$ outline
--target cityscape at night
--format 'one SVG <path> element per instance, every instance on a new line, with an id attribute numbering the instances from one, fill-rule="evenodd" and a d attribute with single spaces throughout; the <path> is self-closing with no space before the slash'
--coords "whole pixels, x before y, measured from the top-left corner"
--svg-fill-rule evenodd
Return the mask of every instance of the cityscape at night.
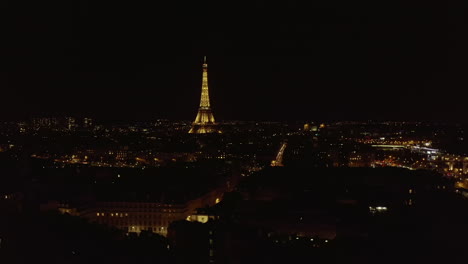
<path id="1" fill-rule="evenodd" d="M 395 1 L 391 6 L 331 3 L 306 5 L 294 0 L 274 3 L 258 0 L 233 5 L 226 9 L 216 2 L 181 4 L 152 4 L 114 3 L 108 6 L 82 0 L 22 5 L 10 0 L 5 4 L 10 22 L 1 54 L 0 86 L 4 92 L 0 106 L 0 263 L 234 263 L 465 263 L 468 232 L 468 109 L 461 91 L 467 84 L 465 66 L 466 22 L 461 3 L 422 6 Z"/>

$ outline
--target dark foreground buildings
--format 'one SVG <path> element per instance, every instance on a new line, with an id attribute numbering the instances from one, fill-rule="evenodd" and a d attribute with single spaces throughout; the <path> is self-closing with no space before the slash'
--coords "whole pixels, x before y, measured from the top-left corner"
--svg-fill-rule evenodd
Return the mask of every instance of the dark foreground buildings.
<path id="1" fill-rule="evenodd" d="M 2 163 L 2 176 L 8 175 L 17 180 L 2 181 L 1 187 L 0 253 L 12 263 L 27 263 L 34 260 L 51 263 L 130 263 L 137 260 L 146 263 L 277 263 L 310 261 L 316 263 L 376 263 L 452 262 L 465 259 L 463 252 L 466 237 L 467 201 L 453 189 L 453 181 L 432 171 L 397 168 L 336 168 L 316 167 L 305 163 L 267 168 L 238 180 L 236 167 L 215 160 L 193 163 L 182 163 L 171 167 L 138 169 L 108 168 L 73 168 L 51 169 L 32 163 L 29 169 L 10 160 Z"/>
<path id="2" fill-rule="evenodd" d="M 178 221 L 170 225 L 168 237 L 181 263 L 196 259 L 203 263 L 275 263 L 311 261 L 317 263 L 373 263 L 377 261 L 381 263 L 423 261 L 427 262 L 457 260 L 462 260 L 463 236 L 467 234 L 464 222 L 468 215 L 463 209 L 467 203 L 454 193 L 450 182 L 430 172 L 399 169 L 344 168 L 340 169 L 311 169 L 307 170 L 282 167 L 266 170 L 241 182 L 236 192 L 226 194 L 224 200 L 212 208 L 199 210 L 198 214 L 191 217 L 191 221 Z"/>

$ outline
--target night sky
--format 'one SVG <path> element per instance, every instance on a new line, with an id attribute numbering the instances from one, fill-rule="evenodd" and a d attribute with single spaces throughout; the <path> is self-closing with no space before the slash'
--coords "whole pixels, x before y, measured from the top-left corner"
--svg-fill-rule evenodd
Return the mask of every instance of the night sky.
<path id="1" fill-rule="evenodd" d="M 466 6 L 461 2 L 445 1 L 434 3 L 414 1 L 393 1 L 369 6 L 355 1 L 306 1 L 318 3 L 305 5 L 300 1 L 159 1 L 140 3 L 133 1 L 99 4 L 95 1 L 60 1 L 3 1 L 0 7 L 6 30 L 2 31 L 0 57 L 1 119 L 8 120 L 40 115 L 85 115 L 106 119 L 145 119 L 160 118 L 194 120 L 199 102 L 203 55 L 208 56 L 211 99 L 215 118 L 219 120 L 354 120 L 380 119 L 401 120 L 441 120 L 464 121 L 468 109 L 463 91 L 467 86 L 466 48 L 467 44 Z"/>

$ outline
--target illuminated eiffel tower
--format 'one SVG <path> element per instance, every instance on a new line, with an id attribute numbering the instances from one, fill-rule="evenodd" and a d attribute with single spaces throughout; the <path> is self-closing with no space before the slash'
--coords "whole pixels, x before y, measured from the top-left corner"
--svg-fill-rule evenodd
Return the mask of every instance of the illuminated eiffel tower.
<path id="1" fill-rule="evenodd" d="M 196 117 L 189 132 L 190 133 L 200 134 L 211 133 L 222 133 L 218 128 L 213 115 L 210 105 L 208 85 L 208 66 L 206 62 L 206 57 L 205 55 L 203 64 L 202 87 L 201 96 L 199 109 Z"/>

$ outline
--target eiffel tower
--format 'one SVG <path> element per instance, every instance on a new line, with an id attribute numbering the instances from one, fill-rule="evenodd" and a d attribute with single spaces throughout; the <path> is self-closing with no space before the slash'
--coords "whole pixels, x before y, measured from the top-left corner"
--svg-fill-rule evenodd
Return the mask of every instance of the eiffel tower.
<path id="1" fill-rule="evenodd" d="M 203 64 L 202 87 L 201 96 L 199 109 L 196 117 L 189 132 L 190 133 L 198 134 L 215 133 L 222 133 L 218 128 L 213 115 L 210 105 L 208 85 L 208 65 L 206 62 L 206 57 L 205 55 Z"/>

